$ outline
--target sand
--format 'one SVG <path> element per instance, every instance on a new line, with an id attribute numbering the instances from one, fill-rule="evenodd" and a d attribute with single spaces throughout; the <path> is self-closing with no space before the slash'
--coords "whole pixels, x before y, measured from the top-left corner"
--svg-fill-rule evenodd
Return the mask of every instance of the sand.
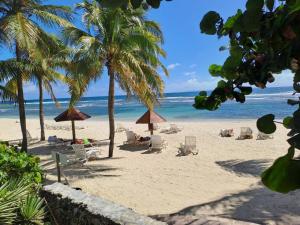
<path id="1" fill-rule="evenodd" d="M 144 154 L 145 148 L 133 149 L 122 146 L 126 138 L 125 133 L 116 133 L 116 146 L 113 159 L 107 159 L 108 145 L 101 146 L 103 156 L 100 160 L 88 162 L 85 167 L 75 166 L 64 168 L 64 172 L 71 186 L 81 188 L 85 192 L 108 199 L 126 206 L 140 213 L 148 215 L 169 214 L 173 216 L 184 215 L 195 217 L 203 215 L 230 218 L 263 224 L 300 224 L 300 192 L 296 191 L 289 194 L 281 194 L 270 191 L 261 184 L 259 174 L 279 156 L 286 154 L 288 146 L 286 139 L 287 130 L 280 126 L 275 134 L 274 139 L 261 141 L 255 140 L 235 140 L 239 133 L 240 127 L 249 126 L 254 130 L 254 134 L 258 135 L 254 120 L 243 120 L 239 121 L 225 120 L 208 120 L 180 123 L 175 123 L 183 127 L 183 131 L 176 134 L 161 134 L 157 131 L 168 143 L 168 147 L 158 154 Z M 82 129 L 77 129 L 77 137 L 82 138 L 87 137 L 99 140 L 108 139 L 108 121 L 89 120 L 75 124 Z M 54 181 L 56 177 L 56 172 L 49 153 L 54 149 L 45 143 L 41 143 L 31 147 L 30 152 L 41 157 L 41 163 L 46 170 L 47 180 Z M 0 119 L 0 140 L 15 139 L 21 137 L 19 125 L 15 119 Z M 178 148 L 186 135 L 196 135 L 199 155 L 177 156 Z M 139 134 L 145 136 L 149 135 L 146 125 L 137 125 L 132 122 L 122 122 L 122 124 Z M 38 137 L 40 131 L 38 120 L 28 119 L 28 129 L 33 137 Z M 46 136 L 53 135 L 64 138 L 71 138 L 71 132 L 63 130 L 46 130 Z M 229 138 L 222 138 L 218 136 L 219 130 L 223 128 L 233 128 L 235 132 L 235 137 Z M 72 154 L 72 150 L 57 148 L 58 150 L 68 154 Z M 46 120 L 47 125 L 58 125 L 51 121 Z M 159 125 L 166 128 L 169 123 Z M 69 122 L 59 124 L 69 126 Z"/>

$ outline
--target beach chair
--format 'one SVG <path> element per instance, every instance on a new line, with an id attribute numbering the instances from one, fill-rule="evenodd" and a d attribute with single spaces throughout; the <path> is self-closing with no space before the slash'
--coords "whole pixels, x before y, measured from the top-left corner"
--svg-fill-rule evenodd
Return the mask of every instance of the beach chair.
<path id="1" fill-rule="evenodd" d="M 85 149 L 83 144 L 73 144 L 72 147 L 75 152 L 75 158 L 80 161 L 87 161 L 86 149 Z"/>
<path id="2" fill-rule="evenodd" d="M 198 154 L 198 151 L 196 147 L 196 136 L 186 136 L 185 139 L 185 143 L 180 146 L 178 154 L 184 156 L 191 154 L 196 155 Z"/>
<path id="3" fill-rule="evenodd" d="M 148 150 L 155 152 L 153 151 L 157 152 L 161 152 L 162 150 L 162 149 L 166 148 L 167 143 L 163 140 L 161 136 L 157 135 L 153 135 L 151 136 L 150 149 Z"/>
<path id="4" fill-rule="evenodd" d="M 126 130 L 126 133 L 127 141 L 124 142 L 124 144 L 137 144 L 138 142 L 138 137 L 139 139 L 138 135 L 137 135 L 132 131 Z"/>
<path id="5" fill-rule="evenodd" d="M 238 140 L 253 139 L 253 132 L 251 128 L 247 127 L 241 127 L 241 131 L 240 134 L 237 139 Z"/>
<path id="6" fill-rule="evenodd" d="M 117 127 L 115 131 L 117 133 L 123 132 L 127 130 L 123 125 L 119 123 L 118 125 L 117 123 Z"/>
<path id="7" fill-rule="evenodd" d="M 160 132 L 162 133 L 171 134 L 177 133 L 183 130 L 183 129 L 182 127 L 178 127 L 177 124 L 170 124 L 170 127 L 166 129 L 164 129 Z"/>
<path id="8" fill-rule="evenodd" d="M 72 147 L 75 152 L 75 159 L 76 159 L 82 162 L 86 162 L 88 160 L 94 159 L 98 159 L 100 157 L 101 153 L 100 149 L 93 148 L 89 148 L 88 150 L 84 148 L 84 145 L 80 144 L 73 144 Z"/>
<path id="9" fill-rule="evenodd" d="M 273 139 L 273 135 L 269 134 L 266 134 L 262 132 L 259 132 L 257 136 L 257 140 L 262 140 Z"/>
<path id="10" fill-rule="evenodd" d="M 55 136 L 49 136 L 48 139 L 48 144 L 52 146 L 60 146 L 65 144 L 66 143 L 62 140 L 57 138 L 56 134 Z"/>
<path id="11" fill-rule="evenodd" d="M 221 129 L 219 135 L 219 136 L 224 137 L 230 137 L 234 136 L 234 132 L 233 129 Z"/>

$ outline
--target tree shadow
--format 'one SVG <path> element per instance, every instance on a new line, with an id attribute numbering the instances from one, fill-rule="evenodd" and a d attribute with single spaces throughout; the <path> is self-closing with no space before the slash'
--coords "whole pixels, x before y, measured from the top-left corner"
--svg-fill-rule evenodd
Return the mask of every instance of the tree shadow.
<path id="1" fill-rule="evenodd" d="M 239 160 L 234 160 L 220 161 L 214 162 L 218 165 L 227 171 L 236 173 L 237 175 L 244 176 L 260 176 L 261 173 L 269 166 L 272 161 L 267 159 L 263 159 L 261 160 L 249 160 L 245 161 Z"/>
<path id="2" fill-rule="evenodd" d="M 178 212 L 168 215 L 157 215 L 152 217 L 166 222 L 169 224 L 178 224 L 172 222 L 177 217 L 182 217 L 195 219 L 196 218 L 203 219 L 203 216 L 217 218 L 222 218 L 238 220 L 261 224 L 300 224 L 300 191 L 295 191 L 288 194 L 284 194 L 273 192 L 263 187 L 256 188 L 244 191 L 221 198 L 217 200 L 185 208 Z M 191 223 L 181 223 L 182 225 Z M 207 224 L 205 223 L 195 223 L 198 224 Z M 233 224 L 239 224 L 238 222 Z"/>
<path id="3" fill-rule="evenodd" d="M 144 151 L 149 149 L 149 145 L 145 144 L 136 145 L 130 144 L 125 144 L 118 146 L 120 150 L 127 151 L 135 152 L 138 151 Z"/>

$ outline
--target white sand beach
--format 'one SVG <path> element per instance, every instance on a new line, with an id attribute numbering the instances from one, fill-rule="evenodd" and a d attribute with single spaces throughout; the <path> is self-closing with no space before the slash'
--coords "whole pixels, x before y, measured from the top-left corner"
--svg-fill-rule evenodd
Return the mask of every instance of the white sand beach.
<path id="1" fill-rule="evenodd" d="M 288 145 L 285 140 L 287 130 L 279 125 L 273 139 L 267 140 L 236 140 L 241 127 L 250 126 L 257 136 L 257 131 L 254 120 L 231 121 L 227 120 L 221 121 L 208 120 L 196 122 L 175 123 L 183 127 L 183 131 L 176 134 L 160 134 L 159 130 L 154 132 L 163 137 L 169 145 L 160 153 L 144 154 L 145 148 L 135 149 L 122 146 L 126 138 L 125 133 L 116 133 L 116 145 L 113 159 L 107 159 L 108 145 L 101 146 L 103 159 L 88 162 L 84 167 L 74 166 L 64 168 L 64 172 L 71 186 L 80 187 L 84 191 L 108 199 L 126 206 L 140 213 L 148 215 L 166 214 L 197 216 L 203 215 L 237 219 L 262 224 L 299 224 L 300 218 L 300 192 L 296 191 L 289 194 L 281 194 L 270 191 L 261 185 L 259 174 L 279 156 L 286 154 Z M 108 121 L 89 120 L 76 123 L 77 126 L 85 129 L 77 129 L 77 137 L 82 139 L 86 137 L 101 140 L 108 138 Z M 56 181 L 56 171 L 50 155 L 53 149 L 46 142 L 32 146 L 29 152 L 41 156 L 41 163 L 46 170 L 46 179 Z M 19 125 L 15 119 L 0 119 L 0 139 L 5 140 L 15 139 L 21 137 Z M 197 147 L 200 154 L 180 157 L 176 156 L 180 142 L 184 142 L 185 135 L 195 135 L 197 139 Z M 124 126 L 143 136 L 149 135 L 146 125 L 137 125 L 132 122 L 121 122 Z M 38 137 L 40 131 L 38 120 L 28 119 L 28 129 L 33 137 Z M 61 130 L 46 130 L 46 135 L 56 135 L 62 138 L 71 138 L 71 131 Z M 233 128 L 235 132 L 235 137 L 227 138 L 222 138 L 218 135 L 221 128 Z M 57 123 L 46 119 L 46 125 L 69 125 L 69 123 Z M 72 150 L 56 148 L 56 150 L 71 154 Z M 160 124 L 160 127 L 167 127 L 169 123 Z"/>

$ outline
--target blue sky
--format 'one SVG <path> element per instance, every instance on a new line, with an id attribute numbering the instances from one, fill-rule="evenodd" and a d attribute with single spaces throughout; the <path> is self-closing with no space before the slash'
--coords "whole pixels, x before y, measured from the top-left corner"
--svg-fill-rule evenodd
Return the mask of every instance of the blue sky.
<path id="1" fill-rule="evenodd" d="M 169 68 L 170 74 L 170 78 L 164 78 L 165 82 L 165 92 L 178 92 L 189 91 L 210 90 L 214 87 L 218 80 L 209 76 L 208 69 L 209 65 L 215 63 L 222 64 L 228 53 L 218 51 L 219 47 L 227 43 L 226 39 L 218 40 L 216 36 L 209 36 L 200 33 L 199 27 L 199 23 L 204 14 L 211 10 L 216 10 L 225 18 L 235 13 L 238 8 L 244 8 L 245 1 L 235 0 L 212 0 L 208 1 L 200 0 L 174 0 L 170 2 L 164 2 L 159 9 L 150 11 L 147 17 L 160 23 L 165 37 L 165 43 L 163 47 L 167 53 L 167 58 L 163 60 L 164 64 Z M 91 84 L 85 96 L 106 96 L 108 91 L 108 81 L 107 74 L 103 73 L 102 79 L 93 84 Z M 25 84 L 25 94 L 27 99 L 37 99 L 37 88 L 32 84 Z M 276 86 L 289 86 L 292 75 L 288 72 L 284 72 L 284 76 L 280 76 L 276 82 Z M 68 5 L 72 7 L 81 0 L 47 0 L 46 4 Z M 58 84 L 55 88 L 56 97 L 68 97 L 67 87 Z M 77 14 L 75 24 L 81 27 L 80 20 L 81 16 Z M 4 53 L 0 58 L 6 58 L 10 56 L 7 50 L 3 49 Z M 121 90 L 117 89 L 116 94 L 122 94 Z"/>

